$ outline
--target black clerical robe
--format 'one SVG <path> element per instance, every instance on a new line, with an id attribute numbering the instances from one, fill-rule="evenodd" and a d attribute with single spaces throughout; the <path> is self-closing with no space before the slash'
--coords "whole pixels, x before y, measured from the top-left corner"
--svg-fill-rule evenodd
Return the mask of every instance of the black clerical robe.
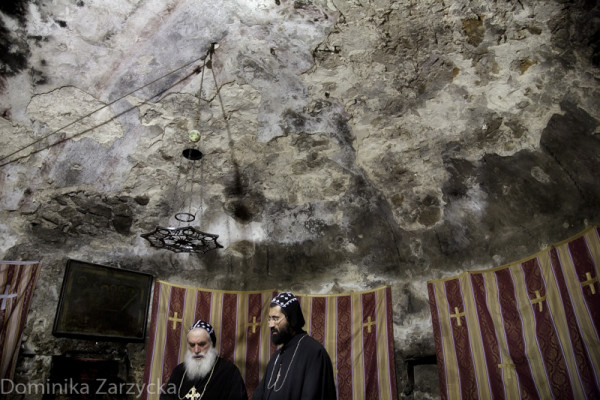
<path id="1" fill-rule="evenodd" d="M 287 343 L 277 350 L 270 359 L 263 377 L 253 394 L 253 400 L 336 400 L 336 391 L 332 364 L 329 356 L 324 347 L 313 338 L 303 332 L 296 335 Z"/>
<path id="2" fill-rule="evenodd" d="M 247 400 L 247 394 L 245 385 L 239 369 L 231 362 L 220 357 L 218 357 L 211 377 L 210 371 L 203 379 L 190 380 L 188 376 L 184 376 L 185 368 L 185 363 L 178 364 L 173 370 L 167 385 L 163 387 L 163 391 L 160 396 L 160 400 Z M 204 396 L 200 397 L 204 390 Z"/>

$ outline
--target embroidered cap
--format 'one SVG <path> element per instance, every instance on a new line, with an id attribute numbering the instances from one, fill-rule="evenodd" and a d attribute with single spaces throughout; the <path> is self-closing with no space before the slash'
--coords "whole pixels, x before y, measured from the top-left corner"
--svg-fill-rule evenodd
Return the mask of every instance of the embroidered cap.
<path id="1" fill-rule="evenodd" d="M 278 305 L 282 308 L 286 308 L 290 303 L 298 301 L 296 297 L 290 292 L 283 292 L 279 294 L 274 298 L 273 297 L 272 303 L 274 303 Z"/>
<path id="2" fill-rule="evenodd" d="M 297 332 L 301 332 L 305 322 L 299 302 L 297 298 L 293 293 L 289 292 L 283 292 L 274 297 L 271 301 L 271 306 L 280 306 L 282 311 L 286 317 L 289 323 L 291 328 Z"/>
<path id="3" fill-rule="evenodd" d="M 194 329 L 203 329 L 207 331 L 211 339 L 213 346 L 213 348 L 216 344 L 216 335 L 214 330 L 211 324 L 202 320 L 198 320 L 191 326 L 188 332 Z"/>

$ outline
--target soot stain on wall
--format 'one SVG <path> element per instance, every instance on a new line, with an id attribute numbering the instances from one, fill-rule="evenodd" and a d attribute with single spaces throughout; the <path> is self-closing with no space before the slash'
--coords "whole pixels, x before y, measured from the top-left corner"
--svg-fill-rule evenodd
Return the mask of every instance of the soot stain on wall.
<path id="1" fill-rule="evenodd" d="M 30 54 L 29 46 L 26 41 L 13 34 L 0 18 L 0 78 L 4 78 L 16 75 L 21 71 L 27 68 Z M 16 19 L 21 27 L 25 26 L 27 18 L 26 13 L 26 8 L 27 1 L 23 0 L 15 0 L 13 1 L 5 1 L 0 4 L 0 11 L 9 17 Z"/>

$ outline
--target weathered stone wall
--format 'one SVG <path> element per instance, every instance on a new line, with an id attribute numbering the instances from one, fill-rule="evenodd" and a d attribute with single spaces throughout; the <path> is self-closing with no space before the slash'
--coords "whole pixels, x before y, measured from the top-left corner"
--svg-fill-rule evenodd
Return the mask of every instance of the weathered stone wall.
<path id="1" fill-rule="evenodd" d="M 17 380 L 42 383 L 47 377 L 51 356 L 76 349 L 130 358 L 132 380 L 142 382 L 144 358 L 143 344 L 97 343 L 52 337 L 51 331 L 66 261 L 71 258 L 150 273 L 169 282 L 218 289 L 286 289 L 306 293 L 338 293 L 391 285 L 394 302 L 394 333 L 400 397 L 437 398 L 435 368 L 417 365 L 414 389 L 408 382 L 404 362 L 434 353 L 425 281 L 516 261 L 600 221 L 600 188 L 597 171 L 600 165 L 599 8 L 595 1 L 393 1 L 389 0 L 253 1 L 74 1 L 37 2 L 23 0 L 0 6 L 0 259 L 42 260 L 43 266 L 26 329 Z M 199 129 L 204 157 L 193 173 L 193 207 L 200 230 L 217 234 L 224 248 L 199 256 L 152 249 L 140 235 L 160 225 L 178 225 L 173 215 L 185 207 L 191 178 L 190 163 L 180 157 L 190 129 Z M 210 68 L 198 70 L 212 42 L 218 44 Z"/>

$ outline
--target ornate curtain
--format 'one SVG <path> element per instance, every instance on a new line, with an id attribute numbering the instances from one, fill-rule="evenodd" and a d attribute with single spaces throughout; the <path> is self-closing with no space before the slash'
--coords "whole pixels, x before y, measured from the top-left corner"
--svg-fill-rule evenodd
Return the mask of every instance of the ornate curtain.
<path id="1" fill-rule="evenodd" d="M 18 355 L 22 332 L 26 322 L 31 299 L 36 283 L 40 267 L 40 262 L 26 262 L 0 261 L 0 319 L 1 323 L 0 334 L 0 379 L 12 379 Z"/>
<path id="2" fill-rule="evenodd" d="M 455 277 L 427 282 L 437 356 L 442 399 L 550 399 L 600 399 L 600 286 L 599 282 L 600 262 L 600 228 L 594 227 L 525 260 L 493 269 L 463 273 Z"/>
<path id="3" fill-rule="evenodd" d="M 263 374 L 270 355 L 277 349 L 271 343 L 267 319 L 270 301 L 277 292 L 272 290 L 251 292 L 237 292 L 210 290 L 173 285 L 162 281 L 156 281 L 154 290 L 152 310 L 152 319 L 147 347 L 144 399 L 159 399 L 159 389 L 168 379 L 173 368 L 182 361 L 187 348 L 186 339 L 187 329 L 198 319 L 207 320 L 215 328 L 220 355 L 234 362 L 241 371 L 250 397 Z M 326 348 L 333 363 L 339 399 L 349 400 L 356 399 L 396 399 L 395 373 L 392 324 L 391 291 L 388 286 L 371 291 L 336 295 L 305 295 L 297 294 L 306 320 L 305 330 Z"/>

